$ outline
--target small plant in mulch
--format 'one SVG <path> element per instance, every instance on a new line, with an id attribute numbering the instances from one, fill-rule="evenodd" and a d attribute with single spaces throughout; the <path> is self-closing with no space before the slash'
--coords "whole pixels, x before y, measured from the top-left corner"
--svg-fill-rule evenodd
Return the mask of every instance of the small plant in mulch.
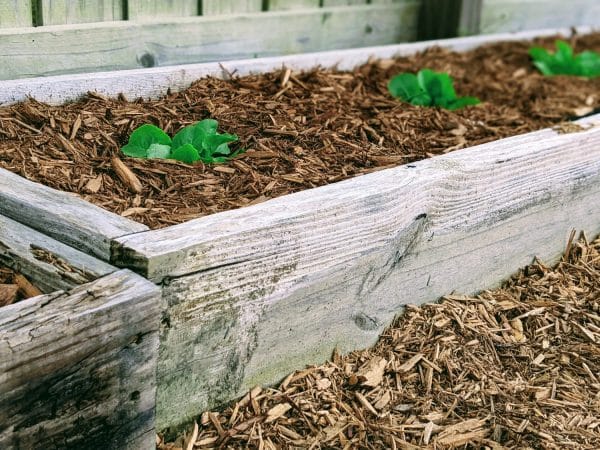
<path id="1" fill-rule="evenodd" d="M 222 133 L 217 133 L 218 123 L 215 119 L 205 119 L 192 125 L 187 126 L 180 130 L 172 139 L 162 129 L 150 124 L 146 124 L 139 127 L 132 133 L 127 144 L 120 150 L 126 155 L 131 157 L 149 159 L 172 159 L 191 164 L 200 161 L 207 163 L 223 163 L 244 151 L 240 149 L 232 153 L 229 144 L 238 141 L 238 136 L 234 134 Z"/>
<path id="2" fill-rule="evenodd" d="M 442 72 L 438 72 L 428 69 L 422 69 L 416 75 L 411 73 L 402 73 L 395 76 L 388 82 L 388 89 L 391 95 L 404 101 L 419 106 L 436 106 L 450 110 L 454 110 L 462 108 L 466 106 L 479 104 L 480 100 L 475 97 L 458 97 L 455 91 L 452 78 L 448 73 Z"/>
<path id="3" fill-rule="evenodd" d="M 534 47 L 529 49 L 529 54 L 533 60 L 533 63 L 541 73 L 547 76 L 562 75 L 568 75 L 586 77 L 591 78 L 600 76 L 600 54 L 593 51 L 584 51 L 576 55 L 571 47 L 567 42 L 560 40 L 555 41 L 556 52 L 552 53 L 541 47 Z"/>

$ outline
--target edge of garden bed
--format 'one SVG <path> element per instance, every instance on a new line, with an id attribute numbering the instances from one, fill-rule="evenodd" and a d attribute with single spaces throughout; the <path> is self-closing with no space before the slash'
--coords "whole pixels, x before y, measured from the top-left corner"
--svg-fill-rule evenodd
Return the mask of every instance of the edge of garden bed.
<path id="1" fill-rule="evenodd" d="M 327 67 L 337 66 L 340 70 L 348 70 L 365 63 L 371 58 L 382 59 L 410 55 L 434 46 L 460 51 L 466 51 L 484 44 L 501 41 L 525 40 L 559 34 L 570 36 L 575 32 L 581 34 L 593 33 L 596 29 L 587 25 L 572 28 L 545 29 L 464 37 L 380 46 L 289 55 L 283 56 L 159 67 L 153 68 L 77 74 L 73 74 L 0 81 L 0 106 L 26 100 L 28 96 L 50 104 L 57 104 L 77 100 L 91 90 L 111 98 L 123 93 L 129 98 L 156 98 L 167 93 L 169 88 L 173 93 L 187 88 L 197 79 L 208 76 L 227 79 L 233 74 L 239 76 L 276 70 L 285 67 L 295 70 L 308 70 L 318 66 Z"/>

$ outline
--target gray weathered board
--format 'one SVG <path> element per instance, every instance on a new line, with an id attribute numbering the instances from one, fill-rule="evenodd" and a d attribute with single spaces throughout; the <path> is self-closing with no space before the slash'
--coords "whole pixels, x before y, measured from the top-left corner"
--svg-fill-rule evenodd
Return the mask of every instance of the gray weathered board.
<path id="1" fill-rule="evenodd" d="M 159 301 L 160 296 L 158 287 L 125 269 L 65 292 L 61 291 L 32 298 L 0 308 L 0 449 L 130 449 L 139 450 L 153 448 L 155 441 L 155 375 L 158 343 Z"/>
<path id="2" fill-rule="evenodd" d="M 52 189 L 28 183 L 22 193 L 17 186 L 7 194 L 0 189 L 0 211 L 46 232 L 46 223 L 64 224 L 70 235 L 65 237 L 57 225 L 49 231 L 57 238 L 89 251 L 84 239 L 89 230 L 80 218 L 92 215 L 98 227 L 94 238 L 110 251 L 111 262 L 134 269 L 162 286 L 164 305 L 157 373 L 157 428 L 176 426 L 237 395 L 257 383 L 274 383 L 289 371 L 327 358 L 335 347 L 343 351 L 369 346 L 406 303 L 424 303 L 455 290 L 468 293 L 494 286 L 537 256 L 551 263 L 556 260 L 572 227 L 594 235 L 600 232 L 600 126 L 600 114 L 580 121 L 588 130 L 564 135 L 549 129 L 494 142 L 267 201 L 254 206 L 212 215 L 161 230 L 103 235 L 102 215 L 112 224 L 116 216 L 72 197 L 80 214 L 63 217 L 52 204 L 34 200 L 39 196 L 51 198 Z M 421 50 L 438 42 L 228 63 L 225 71 L 215 64 L 34 80 L 0 82 L 0 102 L 20 101 L 24 92 L 40 100 L 65 101 L 96 87 L 108 96 L 124 90 L 126 95 L 158 96 L 170 86 L 181 90 L 195 77 L 210 74 L 227 77 L 227 71 L 250 72 L 288 66 L 295 69 L 340 63 L 345 69 L 365 61 L 371 56 L 386 57 Z M 440 43 L 455 50 L 469 48 L 488 41 L 554 34 L 557 30 L 521 34 L 454 39 Z M 5 198 L 18 199 L 30 208 L 6 207 Z M 36 216 L 44 216 L 44 223 L 37 223 Z"/>
<path id="3" fill-rule="evenodd" d="M 36 280 L 36 286 L 45 293 L 50 293 L 57 290 L 67 290 L 79 285 L 95 280 L 116 270 L 113 266 L 51 238 L 20 223 L 0 215 L 0 263 L 12 268 L 26 276 Z"/>
<path id="4" fill-rule="evenodd" d="M 404 0 L 399 3 L 317 8 L 290 11 L 250 12 L 227 15 L 209 15 L 201 17 L 179 17 L 158 22 L 120 21 L 85 24 L 47 26 L 26 29 L 0 28 L 0 79 L 8 79 L 82 72 L 114 70 L 219 60 L 243 58 L 385 44 L 414 40 L 419 6 L 418 0 Z M 143 19 L 145 8 L 141 8 L 140 13 Z M 136 3 L 145 4 L 145 0 Z"/>

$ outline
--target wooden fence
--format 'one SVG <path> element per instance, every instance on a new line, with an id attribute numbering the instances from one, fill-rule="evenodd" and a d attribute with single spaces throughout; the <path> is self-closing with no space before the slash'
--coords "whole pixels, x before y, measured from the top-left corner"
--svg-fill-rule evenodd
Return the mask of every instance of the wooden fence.
<path id="1" fill-rule="evenodd" d="M 0 79 L 8 79 L 69 73 L 126 69 L 244 58 L 378 45 L 470 34 L 580 25 L 600 26 L 600 3 L 595 0 L 451 0 L 0 0 Z"/>

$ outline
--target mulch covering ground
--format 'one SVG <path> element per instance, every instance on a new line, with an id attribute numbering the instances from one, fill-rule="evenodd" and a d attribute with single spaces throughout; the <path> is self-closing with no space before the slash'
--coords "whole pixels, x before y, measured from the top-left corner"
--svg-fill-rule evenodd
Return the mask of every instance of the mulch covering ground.
<path id="1" fill-rule="evenodd" d="M 0 264 L 0 307 L 9 305 L 28 298 L 43 294 L 42 292 L 23 275 L 11 269 Z"/>
<path id="2" fill-rule="evenodd" d="M 201 79 L 187 90 L 152 101 L 110 100 L 91 94 L 80 101 L 61 107 L 53 107 L 31 101 L 0 109 L 0 166 L 57 189 L 76 193 L 95 204 L 156 228 L 186 221 L 199 216 L 252 204 L 274 197 L 469 146 L 546 127 L 600 108 L 600 78 L 589 80 L 570 77 L 543 77 L 533 67 L 527 53 L 529 42 L 511 42 L 489 45 L 461 54 L 435 48 L 414 56 L 369 63 L 351 72 L 320 70 L 288 74 L 284 71 L 227 80 Z M 182 127 L 208 117 L 218 119 L 221 131 L 239 134 L 246 153 L 230 163 L 211 166 L 201 164 L 190 166 L 175 162 L 123 159 L 142 182 L 142 194 L 132 194 L 114 172 L 111 159 L 127 141 L 132 130 L 143 123 L 154 123 L 172 135 Z M 390 97 L 385 84 L 394 74 L 404 71 L 414 72 L 424 67 L 447 71 L 455 78 L 458 95 L 476 95 L 485 103 L 456 112 L 412 106 Z M 600 33 L 570 39 L 578 50 L 589 49 L 600 51 Z M 554 47 L 552 38 L 538 41 L 549 48 Z"/>
<path id="3" fill-rule="evenodd" d="M 343 356 L 335 355 L 332 361 L 290 374 L 277 388 L 257 388 L 221 412 L 206 412 L 199 417 L 197 427 L 174 443 L 158 443 L 161 450 L 186 449 L 384 449 L 596 449 L 600 448 L 600 238 L 589 245 L 583 238 L 576 242 L 570 241 L 563 259 L 552 269 L 538 260 L 514 276 L 498 290 L 483 292 L 475 297 L 448 295 L 438 304 L 410 306 L 372 349 Z"/>

